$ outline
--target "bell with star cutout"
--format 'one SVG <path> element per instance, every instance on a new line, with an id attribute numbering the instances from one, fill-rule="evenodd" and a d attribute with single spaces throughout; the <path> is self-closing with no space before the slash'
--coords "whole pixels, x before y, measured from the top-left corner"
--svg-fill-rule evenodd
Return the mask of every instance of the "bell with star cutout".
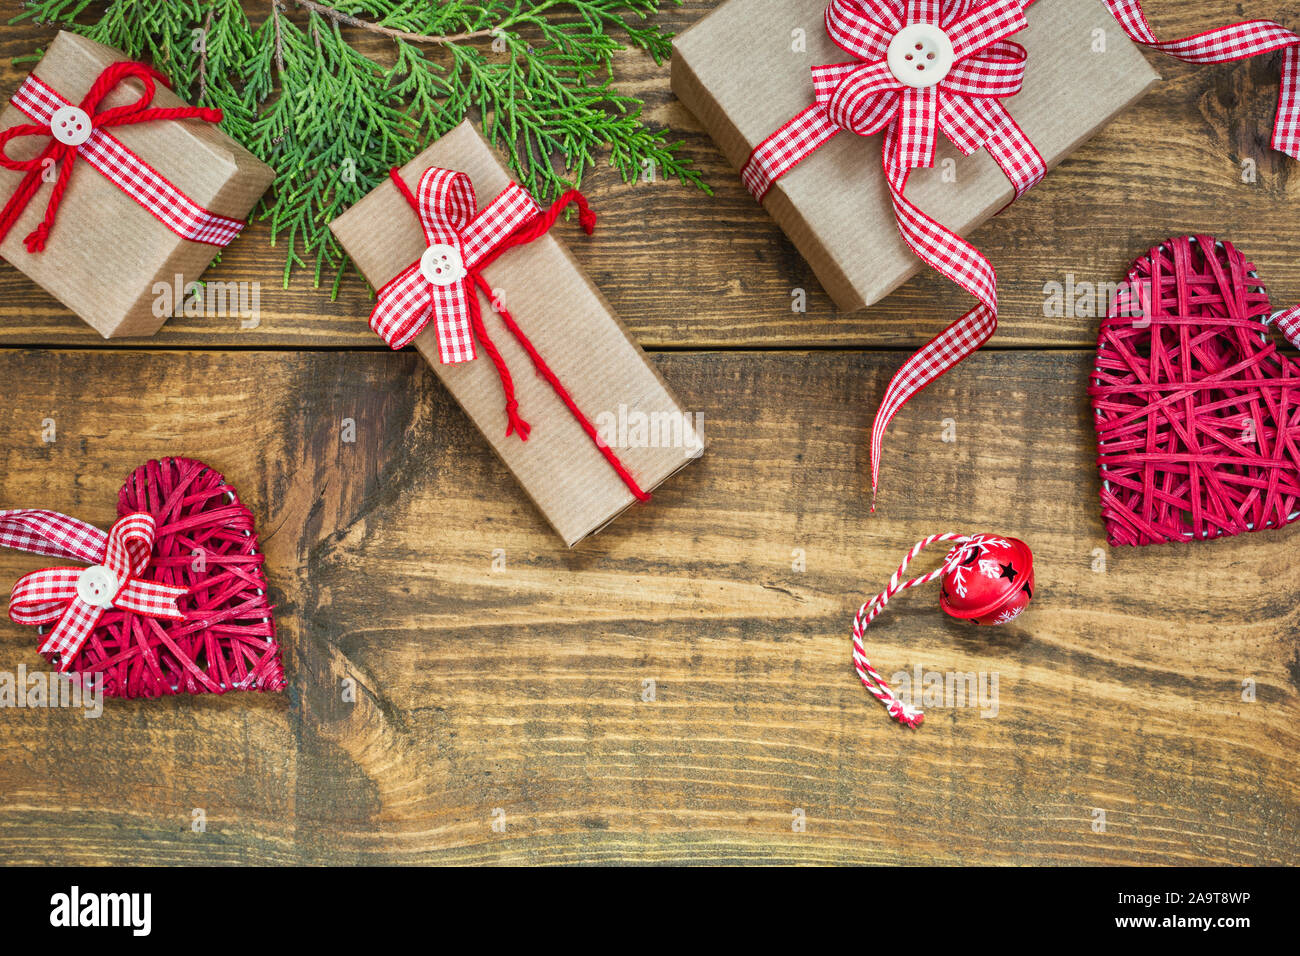
<path id="1" fill-rule="evenodd" d="M 861 607 L 853 624 L 853 658 L 856 671 L 865 688 L 885 706 L 890 716 L 909 727 L 918 727 L 924 720 L 924 714 L 909 701 L 898 697 L 867 659 L 864 640 L 865 631 L 898 592 L 937 580 L 942 584 L 940 606 L 949 616 L 981 625 L 992 626 L 1009 623 L 1019 617 L 1032 598 L 1035 584 L 1032 552 L 1024 542 L 1010 537 L 990 534 L 962 535 L 949 533 L 934 535 L 916 544 L 891 579 L 889 587 Z M 920 577 L 903 579 L 907 568 L 925 548 L 940 542 L 951 544 L 951 549 L 940 567 Z"/>
<path id="2" fill-rule="evenodd" d="M 943 611 L 953 617 L 986 626 L 1008 623 L 1019 616 L 1032 598 L 1034 585 L 1033 556 L 1028 546 L 1020 540 L 994 535 L 981 534 L 972 537 L 969 543 L 956 551 L 956 559 L 943 576 L 940 604 Z"/>

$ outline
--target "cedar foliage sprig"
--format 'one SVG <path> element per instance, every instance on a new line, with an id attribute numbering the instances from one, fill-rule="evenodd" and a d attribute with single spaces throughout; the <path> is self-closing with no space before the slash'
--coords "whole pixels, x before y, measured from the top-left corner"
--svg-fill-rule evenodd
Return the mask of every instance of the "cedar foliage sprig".
<path id="1" fill-rule="evenodd" d="M 20 18 L 59 25 L 152 63 L 169 76 L 180 95 L 197 104 L 222 108 L 226 132 L 278 171 L 275 183 L 259 214 L 271 222 L 273 244 L 286 243 L 285 285 L 298 267 L 312 271 L 316 285 L 331 271 L 335 293 L 347 262 L 326 224 L 422 148 L 475 112 L 491 141 L 503 149 L 518 180 L 544 202 L 577 185 L 605 148 L 626 182 L 647 171 L 708 190 L 697 170 L 677 153 L 681 144 L 643 123 L 642 101 L 612 86 L 612 58 L 627 45 L 642 49 L 661 65 L 671 52 L 671 36 L 646 20 L 659 11 L 660 0 L 332 0 L 258 0 L 27 0 Z"/>

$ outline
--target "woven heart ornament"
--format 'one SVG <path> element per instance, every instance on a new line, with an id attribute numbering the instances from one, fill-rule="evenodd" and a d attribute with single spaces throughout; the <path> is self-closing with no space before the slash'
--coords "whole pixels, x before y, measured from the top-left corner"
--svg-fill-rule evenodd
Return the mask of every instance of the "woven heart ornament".
<path id="1" fill-rule="evenodd" d="M 1136 262 L 1102 324 L 1090 393 L 1098 442 L 1102 514 L 1111 546 L 1137 546 L 1229 536 L 1286 525 L 1300 517 L 1300 363 L 1280 353 L 1269 329 L 1274 325 L 1293 344 L 1300 342 L 1300 307 L 1275 314 L 1253 264 L 1229 243 L 1201 236 L 1170 239 Z"/>
<path id="2" fill-rule="evenodd" d="M 286 687 L 253 516 L 220 474 L 197 460 L 174 458 L 150 462 L 133 471 L 118 494 L 118 520 L 108 532 L 57 512 L 29 509 L 0 511 L 0 546 L 76 561 L 79 566 L 44 568 L 24 576 L 14 585 L 9 608 L 13 621 L 38 627 L 40 653 L 58 670 L 80 681 L 91 675 L 102 679 L 104 695 L 128 698 L 250 690 L 279 691 Z"/>

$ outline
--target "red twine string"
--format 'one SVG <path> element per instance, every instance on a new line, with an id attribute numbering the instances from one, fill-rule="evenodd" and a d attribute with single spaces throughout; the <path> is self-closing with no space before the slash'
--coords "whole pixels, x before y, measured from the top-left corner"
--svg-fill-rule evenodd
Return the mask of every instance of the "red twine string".
<path id="1" fill-rule="evenodd" d="M 31 254 L 43 251 L 82 147 L 61 142 L 54 138 L 49 124 L 19 124 L 0 133 L 0 166 L 27 173 L 0 213 L 0 242 L 5 238 L 40 188 L 46 171 L 53 164 L 57 164 L 58 172 L 43 220 L 23 241 Z M 95 131 L 140 123 L 197 118 L 218 124 L 223 118 L 222 110 L 197 107 L 150 107 L 158 83 L 169 86 L 165 77 L 153 68 L 139 63 L 124 61 L 112 64 L 104 69 L 78 105 L 87 114 Z M 6 148 L 11 140 L 25 136 L 50 136 L 50 141 L 42 152 L 32 160 L 15 160 L 7 155 Z M 135 102 L 99 111 L 103 101 L 120 83 L 131 79 L 138 80 L 143 86 L 142 94 Z M 132 188 L 148 184 L 131 183 Z"/>
<path id="2" fill-rule="evenodd" d="M 1280 353 L 1269 333 L 1270 300 L 1252 265 L 1231 244 L 1206 237 L 1183 237 L 1157 247 L 1135 265 L 1124 290 L 1102 325 L 1091 395 L 1097 434 L 1103 518 L 1111 545 L 1142 545 L 1228 536 L 1287 524 L 1296 519 L 1300 492 L 1300 365 Z M 1288 331 L 1287 312 L 1278 324 Z"/>
<path id="3" fill-rule="evenodd" d="M 479 291 L 492 302 L 493 291 L 481 272 L 510 249 L 531 243 L 546 235 L 569 205 L 578 206 L 580 225 L 588 235 L 593 234 L 598 217 L 578 190 L 569 190 L 547 209 L 529 217 L 507 235 L 495 242 L 468 267 L 466 279 L 467 291 L 465 304 L 473 334 L 495 367 L 506 400 L 507 436 L 517 434 L 524 442 L 530 438 L 531 426 L 521 417 L 513 379 L 503 356 L 490 338 L 482 316 Z M 537 374 L 546 381 L 615 472 L 638 501 L 646 502 L 651 499 L 615 452 L 601 439 L 595 426 L 580 408 L 559 377 L 550 367 L 503 303 L 495 302 L 494 310 L 528 356 Z M 398 168 L 390 170 L 390 178 L 419 218 L 423 215 L 421 203 L 402 178 Z M 381 299 L 391 287 L 391 283 L 381 293 Z"/>

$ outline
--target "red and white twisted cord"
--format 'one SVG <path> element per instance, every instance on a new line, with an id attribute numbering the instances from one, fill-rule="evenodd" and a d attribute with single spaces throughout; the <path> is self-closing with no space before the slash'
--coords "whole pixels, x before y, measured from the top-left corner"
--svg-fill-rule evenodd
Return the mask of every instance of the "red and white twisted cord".
<path id="1" fill-rule="evenodd" d="M 917 543 L 904 559 L 891 578 L 889 586 L 861 607 L 853 623 L 853 659 L 856 672 L 863 685 L 887 710 L 890 716 L 909 727 L 915 728 L 924 721 L 923 712 L 898 698 L 883 678 L 870 663 L 866 655 L 864 643 L 864 632 L 897 593 L 941 578 L 962 555 L 962 547 L 971 540 L 970 536 L 951 533 L 931 535 Z M 937 542 L 952 542 L 954 546 L 939 568 L 927 574 L 907 580 L 902 580 L 906 570 L 922 551 Z"/>

